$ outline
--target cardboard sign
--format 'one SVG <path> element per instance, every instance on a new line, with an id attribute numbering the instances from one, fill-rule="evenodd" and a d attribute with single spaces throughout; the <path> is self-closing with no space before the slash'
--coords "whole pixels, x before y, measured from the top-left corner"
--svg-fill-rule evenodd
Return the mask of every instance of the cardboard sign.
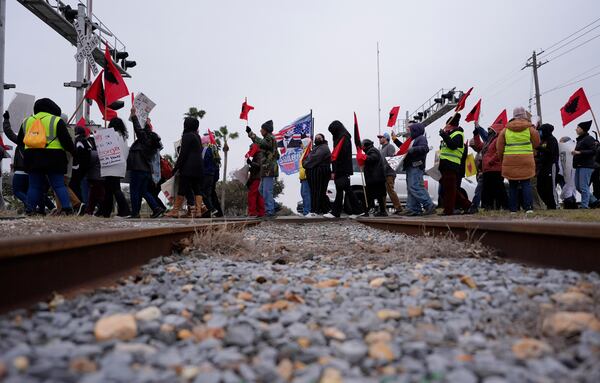
<path id="1" fill-rule="evenodd" d="M 138 93 L 135 98 L 134 102 L 134 106 L 137 111 L 137 116 L 139 121 L 142 128 L 144 127 L 147 120 L 149 114 L 156 105 L 155 103 L 142 93 Z"/>
<path id="2" fill-rule="evenodd" d="M 95 131 L 94 135 L 101 167 L 106 167 L 124 162 L 125 160 L 121 146 L 117 134 L 113 128 L 109 128 L 107 129 L 100 129 Z"/>
<path id="3" fill-rule="evenodd" d="M 31 116 L 33 113 L 33 108 L 35 101 L 35 96 L 27 94 L 16 92 L 15 96 L 9 105 L 7 109 L 10 115 L 10 119 L 11 127 L 16 134 L 18 132 L 22 123 L 25 118 Z"/>

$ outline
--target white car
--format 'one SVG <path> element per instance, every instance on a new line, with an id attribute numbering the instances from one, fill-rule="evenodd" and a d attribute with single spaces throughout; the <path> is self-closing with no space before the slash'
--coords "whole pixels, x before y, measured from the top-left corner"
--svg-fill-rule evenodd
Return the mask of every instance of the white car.
<path id="1" fill-rule="evenodd" d="M 357 196 L 360 204 L 364 204 L 365 199 L 363 193 L 363 183 L 360 169 L 353 155 L 353 168 L 354 174 L 350 177 L 350 181 L 352 189 Z M 406 174 L 401 168 L 397 170 L 394 188 L 401 202 L 405 205 L 407 198 L 407 193 Z M 427 175 L 424 175 L 424 185 L 430 196 L 434 204 L 438 205 L 438 196 L 439 182 Z M 473 176 L 468 178 L 463 178 L 461 185 L 461 192 L 468 197 L 469 201 L 473 198 L 477 184 L 475 177 Z M 327 194 L 331 201 L 335 200 L 336 191 L 333 179 L 328 185 Z M 387 198 L 387 204 L 388 208 L 393 207 L 388 195 Z M 346 207 L 347 201 L 344 202 Z"/>

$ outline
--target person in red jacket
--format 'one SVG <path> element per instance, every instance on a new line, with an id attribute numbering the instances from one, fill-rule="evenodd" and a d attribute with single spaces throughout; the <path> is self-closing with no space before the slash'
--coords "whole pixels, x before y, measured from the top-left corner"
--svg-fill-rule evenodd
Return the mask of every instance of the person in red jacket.
<path id="1" fill-rule="evenodd" d="M 486 141 L 482 141 L 480 135 L 475 135 L 473 140 L 474 142 L 474 149 L 480 153 L 482 158 L 483 186 L 482 193 L 482 207 L 486 210 L 503 209 L 507 209 L 508 205 L 508 200 L 504 183 L 504 179 L 502 176 L 502 164 L 497 152 L 496 142 L 500 133 L 505 127 L 501 124 L 494 124 L 488 128 L 488 137 Z"/>

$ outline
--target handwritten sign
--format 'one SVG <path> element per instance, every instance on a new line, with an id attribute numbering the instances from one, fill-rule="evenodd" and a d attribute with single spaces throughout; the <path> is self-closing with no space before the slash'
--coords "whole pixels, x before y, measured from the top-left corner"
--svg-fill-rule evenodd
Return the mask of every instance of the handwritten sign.
<path id="1" fill-rule="evenodd" d="M 155 103 L 142 93 L 138 93 L 134 100 L 134 106 L 137 111 L 137 116 L 141 126 L 144 127 L 149 115 L 149 114 L 156 105 Z"/>
<path id="2" fill-rule="evenodd" d="M 100 162 L 102 168 L 121 163 L 123 163 L 125 160 L 121 146 L 117 136 L 117 134 L 113 128 L 109 128 L 107 129 L 99 129 L 94 132 L 94 136 Z"/>

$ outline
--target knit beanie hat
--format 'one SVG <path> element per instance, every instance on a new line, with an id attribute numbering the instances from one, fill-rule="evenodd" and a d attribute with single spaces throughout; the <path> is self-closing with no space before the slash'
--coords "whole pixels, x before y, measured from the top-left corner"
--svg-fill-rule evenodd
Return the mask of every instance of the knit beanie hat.
<path id="1" fill-rule="evenodd" d="M 261 125 L 261 128 L 266 130 L 267 132 L 272 133 L 274 128 L 273 127 L 273 121 L 271 120 L 269 120 L 267 121 Z"/>
<path id="2" fill-rule="evenodd" d="M 455 113 L 454 115 L 447 120 L 446 124 L 454 127 L 458 127 L 460 122 L 461 117 L 460 113 Z"/>
<path id="3" fill-rule="evenodd" d="M 588 121 L 580 122 L 577 126 L 584 130 L 586 132 L 588 132 L 590 130 L 592 123 L 592 121 L 590 120 Z"/>
<path id="4" fill-rule="evenodd" d="M 513 118 L 516 119 L 524 119 L 528 120 L 529 119 L 527 113 L 527 112 L 524 107 L 515 107 L 513 111 Z"/>

